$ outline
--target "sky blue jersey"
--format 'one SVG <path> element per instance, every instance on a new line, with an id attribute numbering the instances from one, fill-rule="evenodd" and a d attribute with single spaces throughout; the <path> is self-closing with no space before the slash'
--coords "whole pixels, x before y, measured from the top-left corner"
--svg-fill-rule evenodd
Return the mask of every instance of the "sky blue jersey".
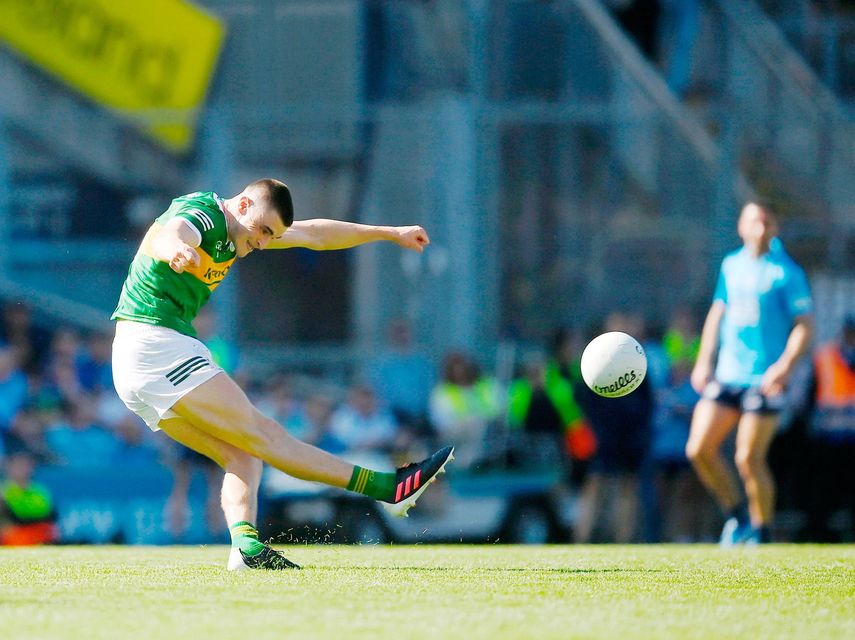
<path id="1" fill-rule="evenodd" d="M 720 346 L 715 376 L 716 380 L 724 384 L 743 386 L 758 386 L 764 373 L 782 354 L 796 317 L 811 312 L 813 306 L 807 276 L 776 240 L 767 254 L 756 258 L 745 248 L 730 253 L 723 260 L 713 301 L 721 301 L 726 305 L 720 332 Z"/>

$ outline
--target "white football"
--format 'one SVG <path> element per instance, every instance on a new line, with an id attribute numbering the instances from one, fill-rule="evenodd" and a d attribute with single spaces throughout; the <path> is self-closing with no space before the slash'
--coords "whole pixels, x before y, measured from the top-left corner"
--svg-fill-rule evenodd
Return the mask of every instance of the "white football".
<path id="1" fill-rule="evenodd" d="M 637 388 L 645 377 L 647 369 L 647 360 L 643 347 L 631 336 L 622 332 L 608 332 L 595 337 L 586 347 L 581 357 L 581 372 L 584 380 L 590 389 L 600 396 L 613 398 L 625 396 Z"/>

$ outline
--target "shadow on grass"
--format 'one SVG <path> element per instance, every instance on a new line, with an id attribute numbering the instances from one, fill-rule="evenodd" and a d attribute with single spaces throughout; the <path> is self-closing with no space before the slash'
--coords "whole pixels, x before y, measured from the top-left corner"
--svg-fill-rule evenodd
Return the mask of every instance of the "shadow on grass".
<path id="1" fill-rule="evenodd" d="M 670 573 L 674 571 L 667 569 L 606 567 L 602 568 L 554 568 L 520 567 L 501 568 L 497 567 L 429 567 L 407 566 L 392 566 L 388 567 L 348 567 L 348 569 L 359 569 L 375 571 L 388 571 L 435 572 L 475 572 L 498 573 L 513 572 L 528 573 L 533 572 L 567 574 L 627 573 Z M 317 569 L 341 570 L 341 567 L 313 567 Z"/>

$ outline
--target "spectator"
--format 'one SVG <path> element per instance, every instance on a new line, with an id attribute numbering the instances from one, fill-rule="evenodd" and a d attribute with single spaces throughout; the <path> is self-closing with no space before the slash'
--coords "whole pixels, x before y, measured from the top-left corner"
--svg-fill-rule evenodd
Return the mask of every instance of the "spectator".
<path id="1" fill-rule="evenodd" d="M 580 337 L 580 333 L 565 327 L 554 331 L 551 342 L 551 358 L 547 365 L 546 375 L 548 379 L 560 377 L 570 385 L 571 389 L 582 382 L 580 360 L 584 345 Z M 574 460 L 571 469 L 571 482 L 575 487 L 582 483 L 587 472 L 588 464 L 596 448 L 596 440 L 588 422 L 581 415 L 581 420 L 576 423 L 574 427 L 566 431 L 566 449 Z"/>
<path id="2" fill-rule="evenodd" d="M 579 513 L 574 534 L 577 542 L 587 543 L 592 541 L 600 516 L 611 506 L 613 530 L 606 538 L 622 544 L 635 541 L 638 522 L 640 473 L 648 455 L 654 400 L 652 385 L 647 377 L 634 392 L 620 398 L 604 398 L 595 394 L 583 383 L 577 384 L 574 389 L 575 395 L 596 437 L 597 447 L 579 499 Z M 629 333 L 633 330 L 632 319 L 624 314 L 612 313 L 606 321 L 604 331 L 621 331 Z"/>
<path id="3" fill-rule="evenodd" d="M 627 333 L 637 339 L 644 349 L 647 360 L 647 374 L 654 391 L 664 388 L 669 385 L 670 369 L 670 362 L 662 344 L 661 332 L 658 336 L 651 330 L 643 316 L 634 313 L 625 315 L 627 326 Z"/>
<path id="4" fill-rule="evenodd" d="M 113 463 L 123 467 L 137 465 L 155 465 L 159 463 L 160 453 L 153 439 L 146 437 L 148 430 L 140 419 L 127 410 L 122 418 L 112 425 L 112 430 L 116 437 L 118 444 Z"/>
<path id="5" fill-rule="evenodd" d="M 308 397 L 305 402 L 303 415 L 304 419 L 303 428 L 301 439 L 321 449 L 334 454 L 341 454 L 346 450 L 347 446 L 332 433 L 332 420 L 334 408 L 334 403 L 330 395 L 322 392 L 315 392 Z"/>
<path id="6" fill-rule="evenodd" d="M 433 427 L 441 438 L 455 443 L 456 469 L 469 469 L 488 457 L 487 441 L 488 429 L 497 422 L 503 405 L 498 385 L 494 379 L 482 375 L 476 363 L 463 353 L 453 352 L 447 355 L 444 361 L 441 382 L 432 390 L 430 404 L 430 416 Z"/>
<path id="7" fill-rule="evenodd" d="M 692 364 L 696 361 L 700 345 L 700 337 L 699 324 L 697 319 L 690 309 L 683 307 L 675 311 L 671 318 L 669 325 L 662 338 L 662 347 L 671 366 L 683 365 L 687 362 Z"/>
<path id="8" fill-rule="evenodd" d="M 46 488 L 32 481 L 35 464 L 34 456 L 23 449 L 10 453 L 5 462 L 6 479 L 0 487 L 0 544 L 18 546 L 44 544 L 57 541 L 58 533 L 55 525 L 56 515 L 51 495 Z"/>
<path id="9" fill-rule="evenodd" d="M 70 466 L 93 467 L 108 465 L 115 460 L 120 448 L 117 438 L 108 430 L 99 425 L 95 419 L 95 408 L 91 399 L 85 396 L 77 399 L 75 403 L 69 405 L 65 418 L 59 422 L 49 426 L 46 433 L 46 439 L 50 449 L 61 464 Z"/>
<path id="10" fill-rule="evenodd" d="M 30 407 L 24 407 L 14 418 L 6 437 L 10 449 L 19 448 L 28 451 L 41 462 L 53 462 L 54 456 L 45 438 L 45 429 L 40 417 L 40 412 Z"/>
<path id="11" fill-rule="evenodd" d="M 832 442 L 836 441 L 850 443 L 855 443 L 855 316 L 849 316 L 844 321 L 842 326 L 840 340 L 827 343 L 818 349 L 814 357 L 816 400 L 813 418 L 813 429 L 824 438 Z"/>
<path id="12" fill-rule="evenodd" d="M 658 538 L 666 542 L 700 542 L 714 539 L 713 523 L 716 516 L 714 506 L 693 472 L 685 454 L 692 412 L 699 396 L 690 383 L 691 362 L 679 359 L 672 369 L 670 384 L 656 393 L 657 400 L 653 423 L 653 435 L 651 449 L 661 526 Z"/>
<path id="13" fill-rule="evenodd" d="M 80 356 L 77 367 L 79 380 L 83 389 L 89 393 L 100 393 L 106 391 L 113 392 L 111 353 L 112 335 L 101 332 L 90 334 L 87 340 L 87 347 Z"/>
<path id="14" fill-rule="evenodd" d="M 65 403 L 74 403 L 84 392 L 79 370 L 81 351 L 79 334 L 71 327 L 62 327 L 56 331 L 51 342 L 51 346 L 45 370 L 45 382 Z"/>
<path id="15" fill-rule="evenodd" d="M 294 388 L 294 381 L 291 377 L 282 375 L 275 375 L 268 381 L 256 403 L 258 410 L 272 420 L 276 421 L 288 430 L 294 437 L 302 439 L 302 434 L 307 429 L 302 407 Z"/>
<path id="16" fill-rule="evenodd" d="M 392 322 L 389 327 L 387 344 L 384 350 L 369 361 L 366 367 L 366 379 L 379 396 L 385 399 L 399 424 L 417 432 L 424 432 L 426 428 L 430 391 L 435 383 L 434 368 L 429 359 L 414 347 L 410 325 L 404 320 L 399 319 Z"/>
<path id="17" fill-rule="evenodd" d="M 11 301 L 4 304 L 3 315 L 3 320 L 0 324 L 0 341 L 13 349 L 16 353 L 18 364 L 26 374 L 36 373 L 41 371 L 51 343 L 51 333 L 32 324 L 32 319 L 29 306 L 21 301 Z"/>
<path id="18" fill-rule="evenodd" d="M 811 539 L 822 541 L 838 541 L 851 540 L 855 534 L 855 494 L 851 489 L 855 484 L 855 467 L 851 464 L 855 457 L 855 316 L 848 316 L 843 323 L 840 339 L 826 344 L 819 348 L 814 357 L 813 407 L 810 416 L 811 423 L 808 466 L 810 475 L 811 493 L 806 505 L 808 517 L 807 533 Z M 835 534 L 830 526 L 831 515 L 837 510 L 848 511 L 848 530 Z"/>
<path id="19" fill-rule="evenodd" d="M 45 376 L 35 372 L 27 372 L 27 384 L 28 394 L 26 406 L 34 410 L 44 425 L 52 424 L 58 421 L 63 409 L 64 402 L 59 390 L 52 384 L 45 380 Z"/>
<path id="20" fill-rule="evenodd" d="M 290 376 L 276 375 L 270 378 L 256 404 L 258 408 L 263 414 L 279 423 L 296 437 L 303 439 L 302 434 L 306 428 L 302 407 L 295 393 L 293 380 Z"/>
<path id="21" fill-rule="evenodd" d="M 572 384 L 582 381 L 580 363 L 580 356 L 584 346 L 577 332 L 569 328 L 563 327 L 556 330 L 553 334 L 551 342 L 551 358 L 548 366 L 555 375 L 559 375 Z"/>
<path id="22" fill-rule="evenodd" d="M 399 449 L 404 445 L 399 438 L 400 432 L 393 416 L 387 411 L 380 409 L 376 396 L 372 389 L 366 385 L 358 384 L 351 387 L 348 391 L 346 403 L 337 409 L 332 416 L 331 429 L 332 435 L 344 444 L 349 452 L 366 451 L 376 451 L 391 452 Z"/>
<path id="23" fill-rule="evenodd" d="M 26 377 L 17 365 L 15 351 L 6 347 L 0 347 L 0 437 L 8 431 L 16 415 L 23 407 L 28 395 L 28 386 Z"/>
<path id="24" fill-rule="evenodd" d="M 509 390 L 508 418 L 511 426 L 522 431 L 526 435 L 523 457 L 535 460 L 540 466 L 547 465 L 557 467 L 565 466 L 568 462 L 569 446 L 569 434 L 575 430 L 588 428 L 573 394 L 572 384 L 558 373 L 557 368 L 549 368 L 545 359 L 540 353 L 527 358 L 524 369 L 524 376 L 513 381 Z"/>

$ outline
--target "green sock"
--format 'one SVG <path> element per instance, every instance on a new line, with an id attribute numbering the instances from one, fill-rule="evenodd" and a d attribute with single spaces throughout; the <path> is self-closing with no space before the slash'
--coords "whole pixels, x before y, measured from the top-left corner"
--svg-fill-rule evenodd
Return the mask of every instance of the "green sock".
<path id="1" fill-rule="evenodd" d="M 347 490 L 363 494 L 377 500 L 390 501 L 394 495 L 396 473 L 387 473 L 370 470 L 355 465 L 351 479 L 347 486 Z"/>
<path id="2" fill-rule="evenodd" d="M 239 549 L 249 556 L 257 555 L 264 548 L 264 544 L 260 542 L 257 529 L 250 523 L 245 521 L 241 521 L 230 526 L 230 531 L 232 546 Z"/>

